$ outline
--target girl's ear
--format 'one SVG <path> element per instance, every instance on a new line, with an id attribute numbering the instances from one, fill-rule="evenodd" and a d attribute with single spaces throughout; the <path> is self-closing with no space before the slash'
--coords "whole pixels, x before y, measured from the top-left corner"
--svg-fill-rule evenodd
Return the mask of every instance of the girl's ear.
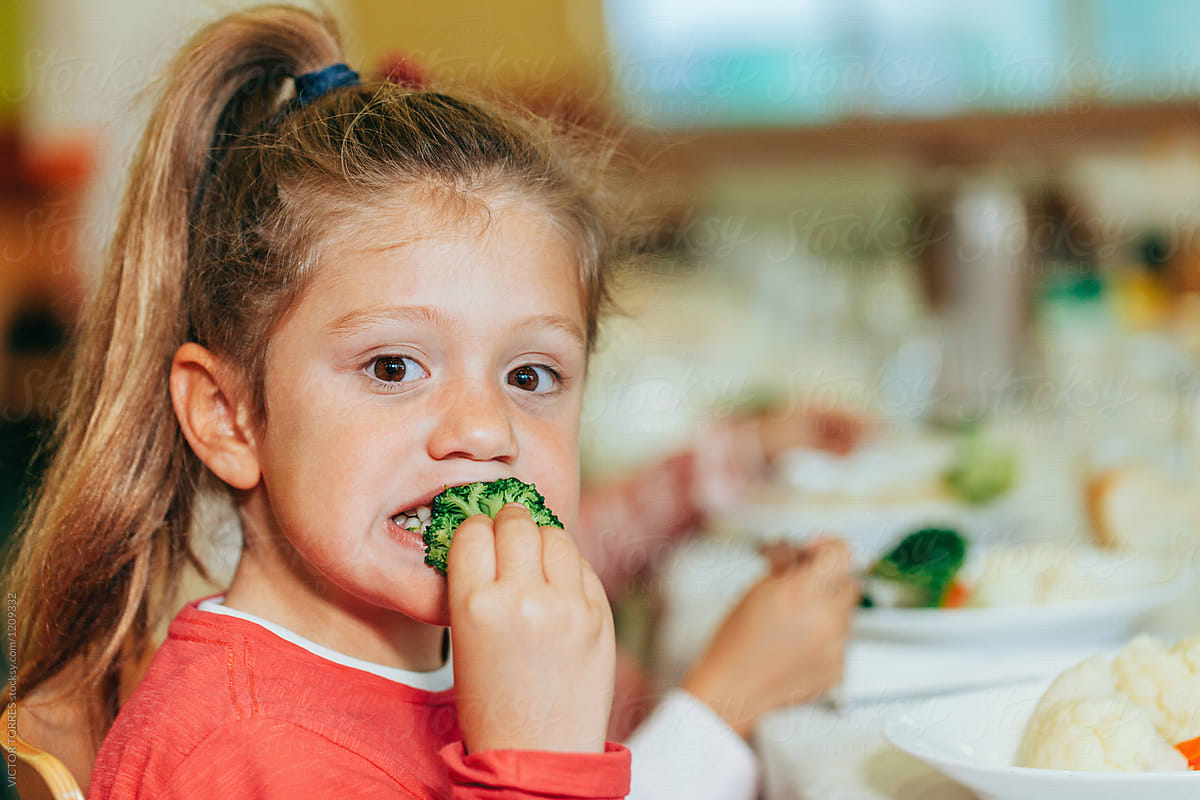
<path id="1" fill-rule="evenodd" d="M 248 490 L 257 485 L 260 478 L 260 469 L 252 420 L 252 398 L 243 381 L 211 352 L 198 344 L 186 343 L 179 348 L 173 359 L 170 377 L 170 389 L 174 410 L 184 435 L 192 449 L 214 474 L 235 489 Z"/>

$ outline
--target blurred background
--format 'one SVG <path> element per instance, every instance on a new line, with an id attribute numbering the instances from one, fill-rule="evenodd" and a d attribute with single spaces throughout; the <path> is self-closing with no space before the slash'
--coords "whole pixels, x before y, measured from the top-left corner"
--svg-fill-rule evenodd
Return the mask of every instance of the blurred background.
<path id="1" fill-rule="evenodd" d="M 617 297 L 624 314 L 609 321 L 591 371 L 583 440 L 584 474 L 592 482 L 617 477 L 692 442 L 707 421 L 768 397 L 848 407 L 874 417 L 898 434 L 985 428 L 1020 452 L 1020 523 L 1022 531 L 1097 538 L 1088 498 L 1099 477 L 1132 465 L 1155 478 L 1152 497 L 1168 497 L 1188 526 L 1196 519 L 1187 488 L 1195 473 L 1200 381 L 1200 15 L 1188 0 L 738 0 L 444 0 L 438 3 L 328 0 L 344 27 L 352 64 L 366 75 L 396 68 L 505 89 L 529 101 L 623 128 L 623 147 L 638 164 L 636 198 L 657 222 L 638 260 L 618 274 Z M 64 375 L 60 359 L 81 301 L 94 282 L 120 197 L 124 168 L 150 107 L 140 94 L 190 31 L 239 3 L 172 0 L 0 0 L 0 493 L 0 526 L 9 531 L 37 468 L 36 443 L 54 409 Z M 648 652 L 648 624 L 631 601 L 621 622 L 635 651 Z M 796 502 L 786 527 L 806 533 Z M 872 469 L 904 474 L 902 458 Z M 874 502 L 865 488 L 853 501 L 860 509 Z"/>
<path id="2" fill-rule="evenodd" d="M 578 117 L 622 124 L 626 149 L 643 164 L 637 195 L 659 222 L 642 261 L 620 282 L 622 306 L 634 314 L 611 325 L 593 375 L 585 448 L 587 473 L 598 477 L 678 446 L 722 402 L 772 392 L 815 392 L 901 420 L 969 419 L 1025 407 L 1089 443 L 1087 458 L 1114 460 L 1133 444 L 1095 440 L 1097 419 L 1158 426 L 1157 437 L 1191 436 L 1191 372 L 1180 372 L 1200 342 L 1200 316 L 1188 313 L 1200 283 L 1200 108 L 1200 52 L 1191 47 L 1200 19 L 1184 1 L 1022 0 L 1014 5 L 942 0 L 829 2 L 616 0 L 414 3 L 340 0 L 326 4 L 342 19 L 354 64 L 367 73 L 397 67 L 506 89 L 537 105 L 568 103 Z M 2 377 L 6 453 L 21 453 L 56 397 L 55 353 L 96 273 L 120 196 L 124 169 L 149 107 L 139 96 L 187 33 L 237 2 L 0 0 L 0 209 Z M 1178 410 L 1149 415 L 1123 392 L 1132 381 Z M 25 456 L 4 457 L 10 519 Z M 1162 453 L 1171 469 L 1183 469 L 1182 452 Z"/>

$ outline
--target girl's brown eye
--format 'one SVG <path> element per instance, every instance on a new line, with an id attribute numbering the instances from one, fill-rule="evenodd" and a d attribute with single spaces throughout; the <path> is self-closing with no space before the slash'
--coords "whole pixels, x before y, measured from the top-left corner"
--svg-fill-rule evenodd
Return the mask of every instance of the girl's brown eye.
<path id="1" fill-rule="evenodd" d="M 512 371 L 509 375 L 508 384 L 530 391 L 536 391 L 539 382 L 537 373 L 530 367 L 525 366 Z"/>
<path id="2" fill-rule="evenodd" d="M 553 371 L 547 367 L 535 365 L 525 365 L 511 371 L 507 380 L 508 384 L 529 392 L 538 393 L 545 393 L 553 391 L 557 377 Z"/>
<path id="3" fill-rule="evenodd" d="M 412 362 L 410 358 L 393 356 L 384 356 L 373 360 L 373 375 L 380 380 L 390 382 L 402 382 L 410 370 L 405 362 Z"/>

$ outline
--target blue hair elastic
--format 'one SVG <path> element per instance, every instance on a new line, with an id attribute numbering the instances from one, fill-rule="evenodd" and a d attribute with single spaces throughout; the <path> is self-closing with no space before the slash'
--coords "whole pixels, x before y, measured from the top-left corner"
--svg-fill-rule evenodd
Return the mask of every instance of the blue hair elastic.
<path id="1" fill-rule="evenodd" d="M 333 89 L 361 84 L 359 74 L 343 63 L 337 63 L 318 70 L 294 77 L 296 95 L 291 102 L 294 107 L 304 107 Z"/>
<path id="2" fill-rule="evenodd" d="M 294 78 L 295 96 L 277 111 L 273 118 L 276 123 L 289 113 L 306 106 L 330 91 L 338 88 L 360 84 L 359 74 L 343 63 L 338 63 Z M 238 96 L 234 96 L 220 115 L 207 155 L 207 167 L 200 179 L 193 203 L 193 211 L 199 207 L 208 184 L 217 171 L 220 161 L 224 157 L 226 144 L 237 136 L 230 118 L 231 109 L 236 109 Z"/>

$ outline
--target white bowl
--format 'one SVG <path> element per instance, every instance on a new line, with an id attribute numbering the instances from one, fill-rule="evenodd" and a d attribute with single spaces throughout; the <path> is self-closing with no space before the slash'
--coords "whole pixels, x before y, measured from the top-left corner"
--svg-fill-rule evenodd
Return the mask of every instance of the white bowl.
<path id="1" fill-rule="evenodd" d="M 926 701 L 885 722 L 884 735 L 893 745 L 974 791 L 983 800 L 1185 800 L 1200 799 L 1200 772 L 1139 773 L 1095 772 L 1038 769 L 1012 766 L 1026 723 L 1050 681 L 1043 680 L 1008 687 L 941 697 Z"/>

